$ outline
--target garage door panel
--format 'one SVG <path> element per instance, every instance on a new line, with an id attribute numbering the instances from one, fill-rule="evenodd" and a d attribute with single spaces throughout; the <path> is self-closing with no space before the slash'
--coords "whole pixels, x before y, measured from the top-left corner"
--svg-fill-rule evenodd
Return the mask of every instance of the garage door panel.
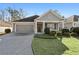
<path id="1" fill-rule="evenodd" d="M 33 25 L 16 25 L 16 32 L 19 33 L 33 33 L 34 32 Z"/>

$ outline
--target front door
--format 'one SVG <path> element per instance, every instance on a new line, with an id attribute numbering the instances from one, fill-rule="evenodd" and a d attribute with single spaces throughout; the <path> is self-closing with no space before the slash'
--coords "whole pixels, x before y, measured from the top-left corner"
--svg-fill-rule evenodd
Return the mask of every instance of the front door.
<path id="1" fill-rule="evenodd" d="M 37 22 L 37 32 L 42 32 L 43 23 L 41 22 Z"/>

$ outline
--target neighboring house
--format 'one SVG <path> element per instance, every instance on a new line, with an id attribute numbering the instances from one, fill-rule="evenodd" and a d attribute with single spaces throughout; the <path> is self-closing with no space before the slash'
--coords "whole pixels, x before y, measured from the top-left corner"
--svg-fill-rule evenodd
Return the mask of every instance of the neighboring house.
<path id="1" fill-rule="evenodd" d="M 9 22 L 4 21 L 0 20 L 0 32 L 5 32 L 5 29 L 8 29 L 6 28 L 11 29 L 12 32 L 12 24 Z"/>
<path id="2" fill-rule="evenodd" d="M 65 28 L 69 29 L 73 27 L 79 27 L 79 16 L 78 15 L 74 15 L 69 17 L 65 20 L 65 26 L 64 24 Z"/>
<path id="3" fill-rule="evenodd" d="M 59 15 L 56 11 L 50 10 L 49 11 L 40 16 L 36 15 L 29 17 L 19 20 L 13 21 L 13 31 L 16 33 L 34 33 L 32 32 L 37 33 L 44 33 L 44 31 L 45 27 L 49 27 L 52 32 L 53 30 L 57 31 L 63 28 L 64 28 L 64 20 L 61 15 Z"/>

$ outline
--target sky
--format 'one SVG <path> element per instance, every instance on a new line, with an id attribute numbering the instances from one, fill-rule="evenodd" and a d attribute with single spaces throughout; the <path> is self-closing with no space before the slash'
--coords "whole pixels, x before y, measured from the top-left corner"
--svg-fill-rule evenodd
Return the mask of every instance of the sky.
<path id="1" fill-rule="evenodd" d="M 67 17 L 74 15 L 79 15 L 79 3 L 0 3 L 0 9 L 4 9 L 10 7 L 16 9 L 22 8 L 25 12 L 26 14 L 26 16 L 35 15 L 40 15 L 46 12 L 51 9 L 53 10 L 57 10 L 60 14 L 61 15 Z"/>

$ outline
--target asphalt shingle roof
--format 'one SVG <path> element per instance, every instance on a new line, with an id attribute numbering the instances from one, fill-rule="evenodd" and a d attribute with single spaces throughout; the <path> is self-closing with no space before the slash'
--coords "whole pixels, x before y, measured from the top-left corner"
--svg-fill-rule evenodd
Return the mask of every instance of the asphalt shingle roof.
<path id="1" fill-rule="evenodd" d="M 12 21 L 15 22 L 34 22 L 34 18 L 35 19 L 39 17 L 38 15 L 33 15 L 35 16 L 32 16 L 25 18 L 18 20 Z"/>

